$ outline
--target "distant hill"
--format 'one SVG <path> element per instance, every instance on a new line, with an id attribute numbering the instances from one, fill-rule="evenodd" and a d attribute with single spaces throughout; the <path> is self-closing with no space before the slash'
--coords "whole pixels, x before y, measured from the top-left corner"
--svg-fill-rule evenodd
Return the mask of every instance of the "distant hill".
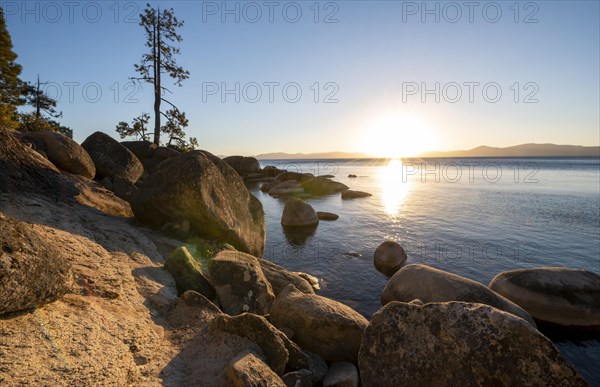
<path id="1" fill-rule="evenodd" d="M 276 152 L 272 153 L 261 154 L 254 157 L 260 160 L 277 160 L 300 159 L 325 159 L 364 158 L 368 158 L 372 157 L 364 153 L 346 152 L 333 152 L 311 153 L 300 153 L 292 154 L 281 152 Z"/>
<path id="2" fill-rule="evenodd" d="M 600 147 L 596 146 L 560 145 L 552 144 L 540 144 L 530 143 L 501 148 L 497 147 L 481 146 L 468 150 L 440 152 L 426 152 L 419 155 L 421 157 L 557 157 L 561 156 L 570 157 L 586 157 L 591 156 L 600 157 Z"/>

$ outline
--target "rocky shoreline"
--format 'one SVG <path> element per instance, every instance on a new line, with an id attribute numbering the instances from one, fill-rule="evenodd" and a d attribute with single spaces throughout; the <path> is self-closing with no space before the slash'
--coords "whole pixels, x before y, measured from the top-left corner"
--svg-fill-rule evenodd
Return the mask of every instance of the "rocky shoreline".
<path id="1" fill-rule="evenodd" d="M 595 273 L 564 268 L 539 268 L 499 273 L 488 286 L 424 265 L 408 264 L 405 250 L 393 242 L 385 242 L 374 252 L 374 268 L 391 277 L 382 294 L 382 307 L 369 321 L 345 304 L 318 295 L 318 281 L 308 273 L 291 272 L 262 258 L 266 237 L 262 205 L 246 188 L 244 182 L 263 182 L 262 190 L 276 197 L 290 197 L 282 216 L 282 225 L 293 230 L 318 227 L 319 220 L 334 220 L 337 215 L 315 210 L 301 199 L 338 193 L 344 199 L 365 197 L 369 194 L 352 190 L 331 178 L 261 167 L 256 159 L 238 156 L 221 159 L 205 151 L 180 152 L 142 142 L 119 142 L 102 133 L 94 133 L 80 145 L 56 133 L 20 133 L 0 128 L 0 357 L 0 384 L 113 385 L 294 386 L 496 385 L 587 385 L 580 375 L 537 328 L 537 323 L 550 323 L 568 330 L 600 331 L 600 277 Z"/>

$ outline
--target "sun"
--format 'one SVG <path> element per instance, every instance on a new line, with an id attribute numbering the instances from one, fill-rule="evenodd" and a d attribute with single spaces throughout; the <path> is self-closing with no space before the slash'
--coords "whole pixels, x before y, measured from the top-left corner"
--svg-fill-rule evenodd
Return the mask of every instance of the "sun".
<path id="1" fill-rule="evenodd" d="M 365 124 L 364 132 L 359 145 L 363 152 L 375 157 L 386 158 L 396 158 L 417 156 L 418 154 L 435 148 L 435 139 L 432 128 L 424 120 L 405 114 L 394 113 L 382 115 Z"/>

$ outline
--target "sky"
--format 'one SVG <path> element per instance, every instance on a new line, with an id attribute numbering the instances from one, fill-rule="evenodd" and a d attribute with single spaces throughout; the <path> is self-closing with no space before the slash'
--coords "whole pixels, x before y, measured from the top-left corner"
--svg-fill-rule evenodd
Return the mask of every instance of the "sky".
<path id="1" fill-rule="evenodd" d="M 187 134 L 198 138 L 200 148 L 219 155 L 343 151 L 368 153 L 375 156 L 411 156 L 423 151 L 469 149 L 480 145 L 507 146 L 530 142 L 600 146 L 600 1 L 475 1 L 471 2 L 401 1 L 310 1 L 153 1 L 151 5 L 174 9 L 175 15 L 185 21 L 177 62 L 192 74 L 179 88 L 166 79 L 162 80 L 173 93 L 164 96 L 186 112 L 190 122 Z M 143 29 L 136 23 L 147 2 L 119 1 L 1 1 L 19 64 L 23 66 L 22 80 L 34 81 L 39 73 L 48 94 L 58 99 L 64 125 L 74 128 L 74 138 L 80 142 L 96 130 L 118 137 L 115 127 L 119 121 L 130 121 L 144 112 L 153 113 L 151 85 L 133 86 L 134 66 L 146 50 Z"/>

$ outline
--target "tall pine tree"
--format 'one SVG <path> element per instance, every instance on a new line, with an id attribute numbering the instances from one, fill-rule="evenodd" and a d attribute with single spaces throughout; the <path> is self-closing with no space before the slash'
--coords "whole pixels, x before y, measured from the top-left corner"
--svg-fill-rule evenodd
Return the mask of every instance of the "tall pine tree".
<path id="1" fill-rule="evenodd" d="M 144 28 L 146 36 L 146 46 L 150 52 L 142 56 L 141 64 L 135 64 L 135 70 L 142 76 L 134 79 L 145 81 L 153 85 L 154 99 L 154 143 L 160 145 L 161 121 L 161 115 L 165 116 L 169 122 L 172 122 L 171 117 L 161 111 L 161 103 L 165 102 L 177 109 L 174 105 L 163 97 L 164 92 L 169 90 L 163 86 L 162 77 L 165 73 L 175 80 L 176 85 L 181 86 L 181 82 L 189 77 L 189 72 L 176 64 L 175 57 L 181 50 L 173 44 L 181 42 L 182 38 L 176 31 L 185 24 L 175 17 L 173 9 L 160 10 L 160 8 L 155 9 L 149 3 L 140 18 L 140 25 Z"/>
<path id="2" fill-rule="evenodd" d="M 15 62 L 17 56 L 13 51 L 13 47 L 11 38 L 6 26 L 3 10 L 0 6 L 0 126 L 16 128 L 17 124 L 16 119 L 17 107 L 25 103 L 21 95 L 21 91 L 24 83 L 18 78 L 23 68 Z"/>

